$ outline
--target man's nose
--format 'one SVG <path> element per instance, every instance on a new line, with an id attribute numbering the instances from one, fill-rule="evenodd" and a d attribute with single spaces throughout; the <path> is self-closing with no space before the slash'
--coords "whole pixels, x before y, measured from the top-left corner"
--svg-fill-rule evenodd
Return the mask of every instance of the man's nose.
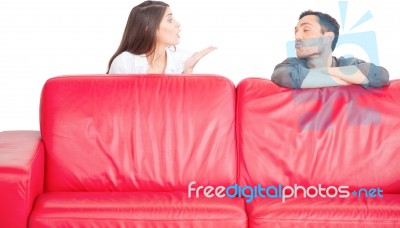
<path id="1" fill-rule="evenodd" d="M 296 32 L 295 35 L 295 40 L 301 40 L 303 36 L 302 36 L 301 32 Z"/>

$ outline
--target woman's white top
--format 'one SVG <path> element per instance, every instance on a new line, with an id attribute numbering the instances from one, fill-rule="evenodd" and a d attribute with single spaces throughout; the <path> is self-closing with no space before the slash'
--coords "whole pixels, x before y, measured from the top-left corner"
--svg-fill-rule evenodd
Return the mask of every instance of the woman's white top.
<path id="1" fill-rule="evenodd" d="M 126 51 L 117 56 L 113 61 L 110 67 L 109 74 L 146 74 L 148 70 L 148 64 L 147 60 L 146 55 L 136 55 Z M 183 73 L 185 61 L 189 58 L 191 54 L 183 50 L 176 48 L 176 50 L 170 50 L 170 48 L 166 48 L 167 58 L 167 63 L 165 71 L 166 74 L 179 74 Z"/>

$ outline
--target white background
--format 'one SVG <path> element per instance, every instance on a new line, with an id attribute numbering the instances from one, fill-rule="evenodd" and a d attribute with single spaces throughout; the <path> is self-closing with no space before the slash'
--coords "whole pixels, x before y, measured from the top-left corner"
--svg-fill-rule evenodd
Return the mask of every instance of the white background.
<path id="1" fill-rule="evenodd" d="M 70 0 L 1 0 L 0 5 L 0 131 L 11 130 L 39 130 L 39 106 L 41 89 L 46 80 L 53 76 L 75 74 L 102 74 L 106 72 L 109 59 L 118 46 L 131 8 L 143 1 L 131 0 L 106 1 Z M 275 65 L 286 58 L 286 43 L 294 38 L 294 27 L 301 12 L 310 9 L 328 13 L 337 19 L 342 26 L 338 1 L 302 0 L 298 1 L 280 0 L 275 1 L 249 0 L 205 0 L 199 1 L 167 0 L 176 19 L 181 23 L 181 48 L 194 52 L 210 45 L 218 46 L 218 49 L 200 61 L 195 69 L 195 73 L 209 73 L 222 75 L 230 79 L 236 84 L 242 79 L 249 77 L 261 77 L 269 79 Z M 400 66 L 397 59 L 399 52 L 398 22 L 400 21 L 399 7 L 395 6 L 395 1 L 383 0 L 348 0 L 347 15 L 342 34 L 372 31 L 376 34 L 379 58 L 379 64 L 388 69 L 392 80 L 400 77 Z M 334 52 L 336 56 L 351 53 L 358 57 L 368 61 L 368 56 L 362 48 L 352 45 Z M 350 31 L 349 30 L 368 10 L 373 15 L 372 19 Z"/>

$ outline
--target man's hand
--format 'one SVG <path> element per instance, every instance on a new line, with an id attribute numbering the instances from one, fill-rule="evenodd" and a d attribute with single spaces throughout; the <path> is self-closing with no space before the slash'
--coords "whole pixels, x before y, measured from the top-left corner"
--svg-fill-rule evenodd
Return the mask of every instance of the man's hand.
<path id="1" fill-rule="evenodd" d="M 301 85 L 301 88 L 319 88 L 335 86 L 348 85 L 353 84 L 338 78 L 332 75 L 328 75 L 328 70 L 325 68 L 314 68 L 313 70 L 312 68 L 304 79 Z"/>
<path id="2" fill-rule="evenodd" d="M 346 85 L 355 84 L 359 84 L 361 85 L 370 83 L 369 81 L 357 67 L 352 65 L 353 66 L 334 67 L 324 68 L 326 67 L 320 68 L 314 68 L 310 70 L 306 77 L 303 81 L 301 88 L 318 88 L 325 87 Z"/>
<path id="3" fill-rule="evenodd" d="M 368 78 L 356 67 L 356 66 L 353 65 L 349 66 L 335 67 L 327 68 L 327 73 L 330 75 L 347 82 L 351 84 L 358 84 L 362 85 L 364 84 L 368 84 L 369 82 Z"/>
<path id="4" fill-rule="evenodd" d="M 185 62 L 183 74 L 192 74 L 193 70 L 195 66 L 198 62 L 201 59 L 206 55 L 212 51 L 216 49 L 217 48 L 213 46 L 209 46 L 209 47 L 195 53 Z"/>

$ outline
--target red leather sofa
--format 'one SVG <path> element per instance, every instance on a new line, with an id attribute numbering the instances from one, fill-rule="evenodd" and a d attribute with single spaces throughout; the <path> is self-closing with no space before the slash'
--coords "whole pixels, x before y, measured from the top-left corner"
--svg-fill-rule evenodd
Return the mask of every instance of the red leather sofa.
<path id="1" fill-rule="evenodd" d="M 400 227 L 400 80 L 392 81 L 389 86 L 379 89 L 366 89 L 356 85 L 349 86 L 302 90 L 292 90 L 279 87 L 265 79 L 246 79 L 239 84 L 237 90 L 237 135 L 239 159 L 238 172 L 239 186 L 254 186 L 260 183 L 265 189 L 269 186 L 287 186 L 287 198 L 274 198 L 274 187 L 270 188 L 270 198 L 256 197 L 251 203 L 245 204 L 250 227 Z"/>
<path id="2" fill-rule="evenodd" d="M 357 86 L 302 90 L 280 88 L 267 79 L 247 78 L 236 86 L 226 78 L 214 75 L 178 76 L 141 75 L 122 76 L 87 75 L 50 78 L 43 87 L 40 108 L 40 131 L 0 131 L 0 227 L 316 227 L 400 227 L 400 81 L 392 81 L 390 86 L 380 89 L 367 89 Z"/>

